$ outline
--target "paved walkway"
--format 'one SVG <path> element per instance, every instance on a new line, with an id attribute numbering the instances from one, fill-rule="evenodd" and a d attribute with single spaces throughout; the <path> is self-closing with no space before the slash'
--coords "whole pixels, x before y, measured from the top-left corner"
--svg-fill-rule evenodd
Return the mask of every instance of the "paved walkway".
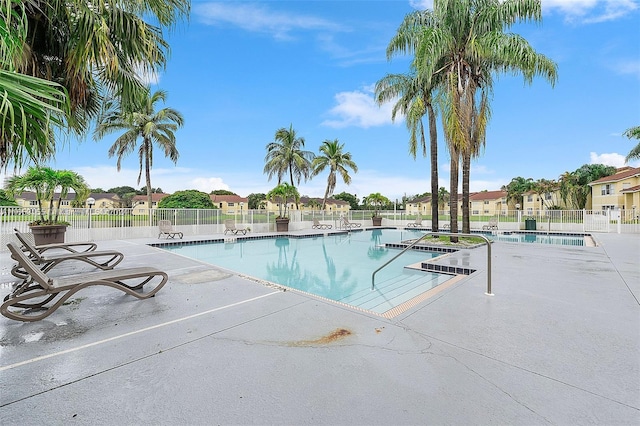
<path id="1" fill-rule="evenodd" d="M 100 248 L 121 250 L 126 256 L 122 266 L 154 265 L 168 272 L 171 279 L 155 298 L 143 302 L 106 288 L 86 290 L 47 319 L 36 323 L 19 323 L 0 316 L 0 424 L 346 424 L 507 424 L 511 425 L 560 424 L 640 425 L 640 239 L 637 235 L 596 234 L 597 248 L 494 243 L 492 252 L 494 296 L 486 296 L 486 249 L 466 250 L 441 259 L 446 264 L 470 265 L 479 271 L 394 319 L 386 319 L 291 291 L 281 291 L 223 270 L 142 244 L 146 241 L 119 240 L 99 242 Z M 10 261 L 5 251 L 0 259 L 0 294 L 8 293 Z M 84 266 L 59 268 L 59 273 L 80 272 Z"/>

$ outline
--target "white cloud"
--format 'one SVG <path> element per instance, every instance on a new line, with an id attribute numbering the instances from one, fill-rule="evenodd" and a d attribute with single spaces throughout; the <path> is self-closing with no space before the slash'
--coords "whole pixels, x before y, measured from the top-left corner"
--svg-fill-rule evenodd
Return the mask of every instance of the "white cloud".
<path id="1" fill-rule="evenodd" d="M 614 20 L 626 15 L 638 8 L 638 4 L 636 0 L 542 0 L 543 12 L 558 12 L 565 15 L 566 22 L 579 22 L 587 24 L 592 23 L 596 23 Z"/>
<path id="2" fill-rule="evenodd" d="M 634 75 L 638 78 L 640 78 L 640 60 L 635 59 L 637 60 L 619 61 L 617 65 L 613 66 L 612 69 L 619 74 L 624 75 Z"/>
<path id="3" fill-rule="evenodd" d="M 625 156 L 621 154 L 615 153 L 608 153 L 598 154 L 594 152 L 590 152 L 590 164 L 602 164 L 617 167 L 621 167 L 625 165 Z"/>
<path id="4" fill-rule="evenodd" d="M 206 24 L 212 25 L 229 24 L 253 32 L 267 33 L 279 39 L 291 39 L 290 33 L 297 30 L 327 30 L 336 31 L 341 30 L 340 26 L 332 22 L 317 17 L 286 12 L 274 11 L 263 5 L 252 3 L 229 3 L 210 2 L 193 5 L 193 12 Z"/>
<path id="5" fill-rule="evenodd" d="M 190 183 L 189 189 L 195 189 L 206 193 L 210 193 L 214 190 L 229 190 L 229 185 L 225 184 L 222 178 L 216 177 L 198 177 L 191 180 Z"/>
<path id="6" fill-rule="evenodd" d="M 325 120 L 322 124 L 329 127 L 338 128 L 348 127 L 352 126 L 366 128 L 385 125 L 392 124 L 391 116 L 393 106 L 393 102 L 388 102 L 379 107 L 374 99 L 372 87 L 366 87 L 363 92 L 359 90 L 348 92 L 341 92 L 335 95 L 337 104 L 327 114 L 337 117 L 334 119 Z M 397 117 L 396 122 L 402 121 L 402 117 Z"/>
<path id="7" fill-rule="evenodd" d="M 433 9 L 433 0 L 410 0 L 409 3 L 411 7 L 417 10 Z"/>
<path id="8" fill-rule="evenodd" d="M 157 85 L 160 81 L 160 76 L 157 71 L 153 70 L 146 70 L 141 66 L 136 66 L 136 75 L 138 80 L 143 84 L 147 86 L 153 85 Z"/>

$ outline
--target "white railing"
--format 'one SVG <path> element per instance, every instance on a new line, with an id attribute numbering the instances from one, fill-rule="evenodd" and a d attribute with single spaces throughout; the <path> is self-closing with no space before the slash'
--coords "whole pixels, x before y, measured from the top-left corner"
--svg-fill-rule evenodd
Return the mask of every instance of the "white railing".
<path id="1" fill-rule="evenodd" d="M 234 219 L 238 225 L 250 228 L 252 232 L 274 232 L 277 213 L 264 210 L 246 210 L 228 214 L 216 209 L 154 209 L 141 214 L 131 209 L 61 209 L 59 220 L 70 222 L 65 241 L 75 241 L 142 238 L 158 237 L 157 220 L 169 219 L 175 229 L 187 235 L 204 235 L 223 233 L 225 219 Z M 527 225 L 535 227 L 530 230 L 553 232 L 599 232 L 640 233 L 640 220 L 635 212 L 622 210 L 591 211 L 585 210 L 570 211 L 564 210 L 548 210 L 529 215 L 522 211 L 505 211 L 497 215 L 499 231 L 525 230 Z M 290 211 L 290 231 L 310 229 L 313 217 L 325 223 L 333 223 L 333 229 L 339 229 L 341 215 L 345 215 L 351 222 L 361 223 L 363 227 L 372 226 L 371 216 L 374 212 L 370 210 L 353 210 L 345 213 L 329 211 Z M 12 237 L 14 228 L 29 233 L 28 223 L 39 218 L 37 208 L 0 207 L 0 224 L 1 250 L 6 249 L 6 244 Z M 382 226 L 405 227 L 420 215 L 408 214 L 402 210 L 377 212 L 383 217 Z M 491 217 L 472 215 L 470 221 L 471 231 L 481 231 L 484 225 L 488 224 Z M 439 226 L 442 230 L 451 222 L 447 211 L 440 211 L 439 216 Z M 431 229 L 431 215 L 421 215 L 423 228 Z M 458 231 L 462 231 L 462 218 L 458 217 Z"/>

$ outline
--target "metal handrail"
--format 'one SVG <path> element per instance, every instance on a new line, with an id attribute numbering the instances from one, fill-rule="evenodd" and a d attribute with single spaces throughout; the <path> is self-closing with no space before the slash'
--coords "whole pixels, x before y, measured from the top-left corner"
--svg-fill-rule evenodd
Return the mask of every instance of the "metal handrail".
<path id="1" fill-rule="evenodd" d="M 402 251 L 375 270 L 372 274 L 372 281 L 371 290 L 375 290 L 375 274 L 378 272 L 414 246 L 426 237 L 435 235 L 442 236 L 453 236 L 476 237 L 482 238 L 485 242 L 487 247 L 487 288 L 486 295 L 493 296 L 491 285 L 491 241 L 483 235 L 477 234 L 458 233 L 442 232 L 428 232 L 407 246 Z"/>

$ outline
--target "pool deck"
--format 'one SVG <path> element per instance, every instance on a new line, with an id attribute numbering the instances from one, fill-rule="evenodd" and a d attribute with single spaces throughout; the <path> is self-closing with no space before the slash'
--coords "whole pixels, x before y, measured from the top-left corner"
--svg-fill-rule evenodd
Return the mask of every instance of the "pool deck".
<path id="1" fill-rule="evenodd" d="M 256 282 L 225 270 L 145 245 L 158 239 L 99 241 L 99 248 L 121 250 L 126 258 L 118 267 L 152 265 L 168 272 L 170 280 L 155 298 L 141 301 L 109 288 L 88 289 L 77 293 L 72 301 L 41 322 L 21 323 L 0 316 L 0 425 L 85 424 L 209 424 L 454 425 L 523 425 L 556 424 L 640 425 L 640 235 L 594 234 L 597 248 L 505 243 L 492 243 L 492 296 L 486 296 L 486 247 L 462 251 L 440 258 L 442 264 L 468 266 L 478 270 L 427 300 L 390 320 L 303 294 Z M 0 295 L 9 292 L 11 259 L 5 250 L 0 256 Z M 77 273 L 91 269 L 76 263 L 54 269 L 58 274 Z"/>

